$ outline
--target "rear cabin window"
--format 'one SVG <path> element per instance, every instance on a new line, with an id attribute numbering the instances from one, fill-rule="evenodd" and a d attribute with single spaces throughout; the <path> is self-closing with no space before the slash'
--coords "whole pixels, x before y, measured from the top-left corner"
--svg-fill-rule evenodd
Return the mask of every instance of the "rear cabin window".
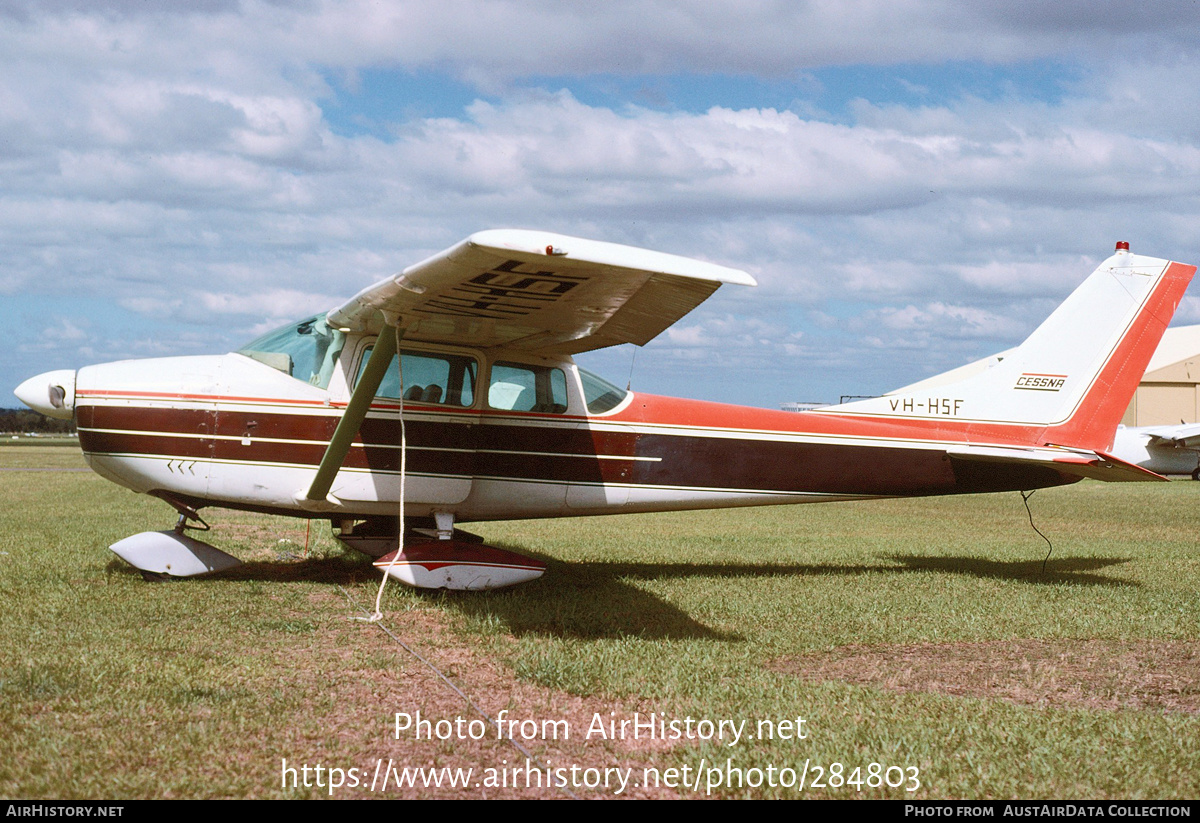
<path id="1" fill-rule="evenodd" d="M 401 398 L 401 377 L 403 381 L 403 398 L 405 402 L 418 402 L 463 407 L 473 405 L 478 363 L 472 358 L 460 355 L 409 351 L 402 351 L 402 376 L 398 370 L 398 356 L 394 356 L 376 394 L 377 398 Z M 358 370 L 359 380 L 367 363 L 372 348 L 368 347 Z"/>
<path id="2" fill-rule="evenodd" d="M 586 404 L 589 414 L 600 414 L 608 411 L 620 404 L 625 398 L 628 392 L 581 368 L 579 372 Z"/>
<path id="3" fill-rule="evenodd" d="M 557 368 L 500 362 L 492 365 L 488 393 L 488 404 L 491 408 L 508 411 L 521 411 L 561 414 L 567 411 L 567 386 L 565 373 Z"/>

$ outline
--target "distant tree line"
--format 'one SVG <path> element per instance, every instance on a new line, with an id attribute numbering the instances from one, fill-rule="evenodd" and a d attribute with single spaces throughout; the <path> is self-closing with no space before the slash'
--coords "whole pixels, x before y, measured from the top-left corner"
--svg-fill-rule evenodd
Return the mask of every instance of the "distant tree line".
<path id="1" fill-rule="evenodd" d="M 76 432 L 75 419 L 67 420 L 51 418 L 33 410 L 25 409 L 0 409 L 0 433 L 12 434 L 18 433 L 61 434 L 71 434 Z"/>

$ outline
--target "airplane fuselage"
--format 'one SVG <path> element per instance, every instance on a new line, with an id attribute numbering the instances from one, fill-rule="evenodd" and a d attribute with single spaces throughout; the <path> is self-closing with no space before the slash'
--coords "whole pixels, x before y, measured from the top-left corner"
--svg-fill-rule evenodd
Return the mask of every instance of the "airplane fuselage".
<path id="1" fill-rule="evenodd" d="M 454 349 L 449 354 L 472 359 L 476 388 L 467 404 L 404 400 L 406 446 L 406 505 L 413 516 L 449 512 L 459 521 L 551 517 L 1025 489 L 1075 482 L 1078 478 L 1043 467 L 965 464 L 946 454 L 946 444 L 984 437 L 994 443 L 1021 442 L 1024 427 L 983 427 L 953 420 L 953 398 L 928 398 L 934 420 L 945 410 L 945 420 L 931 428 L 929 413 L 905 420 L 775 411 L 627 392 L 613 408 L 591 414 L 579 371 L 569 357 L 546 358 Z M 121 362 L 83 368 L 77 373 L 74 401 L 81 446 L 90 465 L 101 475 L 130 488 L 198 508 L 209 505 L 332 519 L 394 514 L 400 497 L 400 399 L 377 397 L 330 490 L 338 505 L 315 511 L 296 497 L 308 486 L 335 429 L 370 340 L 350 338 L 327 388 L 319 388 L 241 354 Z M 561 372 L 566 401 L 532 410 L 494 408 L 489 401 L 511 405 L 497 389 L 499 371 L 508 373 L 520 366 Z M 441 354 L 436 347 L 417 347 L 416 354 Z"/>

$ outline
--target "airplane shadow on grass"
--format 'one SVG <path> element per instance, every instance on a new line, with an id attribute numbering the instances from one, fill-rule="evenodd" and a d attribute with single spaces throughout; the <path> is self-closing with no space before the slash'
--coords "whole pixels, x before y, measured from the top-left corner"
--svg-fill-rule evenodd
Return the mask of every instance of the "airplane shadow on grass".
<path id="1" fill-rule="evenodd" d="M 659 639 L 708 639 L 738 641 L 745 639 L 741 632 L 719 631 L 700 623 L 674 605 L 639 587 L 636 582 L 688 578 L 723 578 L 728 579 L 794 577 L 848 576 L 871 574 L 947 573 L 1041 585 L 1134 586 L 1138 584 L 1093 573 L 1100 569 L 1129 562 L 1128 558 L 1066 558 L 1049 560 L 1043 575 L 1041 561 L 1001 562 L 972 557 L 892 555 L 885 558 L 898 565 L 747 564 L 672 564 L 604 562 L 566 563 L 542 556 L 548 566 L 545 578 L 534 583 L 498 591 L 484 597 L 455 597 L 449 601 L 461 612 L 472 616 L 499 618 L 516 635 L 528 633 L 589 638 L 628 636 Z"/>
<path id="2" fill-rule="evenodd" d="M 924 556 L 895 554 L 886 556 L 890 560 L 902 564 L 902 571 L 925 571 L 957 574 L 987 579 L 1009 580 L 1037 585 L 1054 585 L 1065 584 L 1112 587 L 1141 587 L 1137 582 L 1090 573 L 1106 568 L 1131 562 L 1129 558 L 1101 557 L 1068 557 L 1059 559 L 1051 558 L 1045 562 L 1044 571 L 1042 560 L 1004 562 L 975 557 Z"/>
<path id="3" fill-rule="evenodd" d="M 501 621 L 511 633 L 594 639 L 625 637 L 678 640 L 701 639 L 736 642 L 746 639 L 742 632 L 717 630 L 700 622 L 679 607 L 640 587 L 637 583 L 688 578 L 754 578 L 848 576 L 878 574 L 942 573 L 1039 585 L 1074 585 L 1136 588 L 1137 583 L 1096 574 L 1099 570 L 1129 562 L 1129 558 L 1103 557 L 1050 558 L 1043 574 L 1041 560 L 1005 562 L 976 557 L 933 556 L 896 554 L 881 556 L 887 563 L 854 565 L 766 563 L 688 564 L 619 562 L 566 562 L 545 556 L 538 557 L 548 564 L 544 578 L 512 588 L 481 592 L 448 592 L 444 590 L 418 590 L 418 596 L 471 617 Z M 275 562 L 253 562 L 192 582 L 252 580 L 275 582 L 310 582 L 347 586 L 378 582 L 378 573 L 366 559 L 348 555 Z M 506 546 L 532 556 L 537 554 L 516 546 Z M 114 560 L 113 564 L 135 573 L 120 561 Z"/>

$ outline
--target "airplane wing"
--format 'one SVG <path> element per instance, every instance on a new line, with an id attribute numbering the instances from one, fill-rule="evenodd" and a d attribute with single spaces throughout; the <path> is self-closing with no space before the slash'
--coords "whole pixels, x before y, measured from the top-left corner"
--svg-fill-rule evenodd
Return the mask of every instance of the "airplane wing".
<path id="1" fill-rule="evenodd" d="M 1175 425 L 1173 426 L 1159 426 L 1143 428 L 1139 430 L 1149 436 L 1151 445 L 1172 446 L 1176 448 L 1195 448 L 1200 446 L 1200 423 Z"/>
<path id="2" fill-rule="evenodd" d="M 757 285 L 746 272 L 687 258 L 620 245 L 530 230 L 492 230 L 476 233 L 456 245 L 366 289 L 328 314 L 328 324 L 349 331 L 376 331 L 384 322 L 403 329 L 405 339 L 490 347 L 503 345 L 543 353 L 572 354 L 627 342 L 644 345 L 710 296 L 723 283 Z"/>
<path id="3" fill-rule="evenodd" d="M 397 347 L 398 338 L 484 347 L 505 346 L 544 354 L 572 354 L 627 342 L 644 345 L 706 299 L 723 283 L 757 285 L 748 273 L 697 260 L 625 246 L 529 230 L 493 230 L 476 233 L 454 246 L 368 288 L 327 314 L 328 325 L 347 331 L 380 332 L 370 358 L 350 398 L 309 488 L 296 492 L 295 499 L 310 510 L 323 510 L 338 504 L 327 495 Z M 396 329 L 396 334 L 382 333 L 385 325 Z"/>

